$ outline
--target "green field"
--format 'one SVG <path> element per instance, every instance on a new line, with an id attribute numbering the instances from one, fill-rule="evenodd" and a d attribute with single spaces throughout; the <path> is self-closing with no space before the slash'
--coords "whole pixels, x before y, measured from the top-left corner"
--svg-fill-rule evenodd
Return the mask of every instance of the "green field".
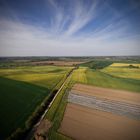
<path id="1" fill-rule="evenodd" d="M 75 83 L 77 82 L 80 83 L 87 83 L 87 80 L 86 73 L 88 69 L 89 68 L 84 67 L 80 67 L 80 68 L 74 71 L 72 75 L 71 81 Z"/>
<path id="2" fill-rule="evenodd" d="M 68 67 L 64 67 L 52 66 L 23 66 L 25 67 L 20 67 L 9 69 L 0 69 L 0 76 L 6 77 L 7 78 L 16 80 L 21 81 L 27 82 L 36 85 L 48 88 L 49 89 L 53 88 L 61 79 L 63 76 L 67 74 L 67 72 L 72 68 Z"/>
<path id="3" fill-rule="evenodd" d="M 104 72 L 109 69 L 110 69 L 111 66 L 108 66 L 108 67 L 101 70 L 94 70 L 86 67 L 86 68 L 81 67 L 73 73 L 72 77 L 72 81 L 80 83 L 88 84 L 96 86 L 111 88 L 127 90 L 138 92 L 140 92 L 140 80 L 138 80 L 138 79 L 133 77 L 133 79 L 132 79 L 128 77 L 129 78 L 125 78 L 119 77 L 121 76 L 116 74 L 118 73 L 115 73 L 115 76 L 108 72 Z M 126 72 L 123 73 L 123 70 L 121 74 L 124 75 L 122 74 L 126 75 Z M 137 73 L 131 73 L 134 75 Z M 136 74 L 140 75 L 139 73 Z"/>
<path id="4" fill-rule="evenodd" d="M 61 85 L 57 83 L 62 83 L 61 81 L 65 78 L 66 74 L 72 69 L 69 67 L 45 66 L 32 66 L 34 67 L 29 66 L 26 66 L 22 67 L 18 67 L 6 69 L 0 69 L 0 107 L 1 105 L 0 114 L 1 112 L 0 119 L 0 139 L 4 139 L 6 137 L 13 131 L 17 128 L 20 127 L 24 127 L 25 122 L 35 109 L 36 107 L 40 105 L 43 100 L 49 93 L 52 89 L 58 85 L 60 86 Z"/>
<path id="5" fill-rule="evenodd" d="M 108 67 L 107 67 L 101 71 L 109 74 L 110 74 L 114 76 L 125 78 L 128 78 L 140 80 L 140 64 L 135 64 L 131 63 L 133 64 L 121 63 L 113 63 L 113 64 Z M 135 67 L 130 67 L 133 66 Z"/>
<path id="6" fill-rule="evenodd" d="M 140 92 L 140 80 L 127 78 L 122 78 L 115 76 L 113 76 L 110 74 L 105 73 L 101 71 L 96 71 L 89 69 L 86 74 L 87 75 L 87 79 L 88 83 L 89 84 L 102 87 L 112 88 L 126 90 L 137 92 Z"/>

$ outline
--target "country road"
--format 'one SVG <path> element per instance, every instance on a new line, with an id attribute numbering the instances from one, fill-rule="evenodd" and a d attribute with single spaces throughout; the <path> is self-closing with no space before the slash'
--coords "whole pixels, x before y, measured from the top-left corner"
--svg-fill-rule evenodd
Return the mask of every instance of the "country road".
<path id="1" fill-rule="evenodd" d="M 74 67 L 68 74 L 65 80 L 57 92 L 52 100 L 49 104 L 45 111 L 44 112 L 41 116 L 38 122 L 35 124 L 26 137 L 25 140 L 31 140 L 31 139 L 33 136 L 35 132 L 37 127 L 39 127 L 39 126 L 41 122 L 44 118 L 47 112 L 48 112 L 52 105 L 55 100 L 62 89 L 69 78 L 72 74 L 73 72 L 77 67 Z"/>

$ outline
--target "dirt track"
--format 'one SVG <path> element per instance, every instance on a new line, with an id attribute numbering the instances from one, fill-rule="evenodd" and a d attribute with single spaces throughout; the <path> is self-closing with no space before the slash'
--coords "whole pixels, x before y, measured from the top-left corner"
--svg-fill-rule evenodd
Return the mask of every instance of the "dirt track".
<path id="1" fill-rule="evenodd" d="M 71 91 L 72 92 L 76 92 L 77 94 L 84 95 L 94 96 L 107 99 L 118 101 L 121 101 L 134 104 L 140 105 L 140 94 L 138 93 L 126 91 L 121 90 L 117 90 L 105 88 L 97 87 L 81 84 L 75 84 Z"/>
<path id="2" fill-rule="evenodd" d="M 92 109 L 82 106 L 70 103 L 68 103 L 64 117 L 59 131 L 64 134 L 69 136 L 77 140 L 138 140 L 140 139 L 140 135 L 139 131 L 140 129 L 140 121 L 133 120 L 126 117 L 113 114 L 102 111 L 96 110 L 97 109 Z"/>

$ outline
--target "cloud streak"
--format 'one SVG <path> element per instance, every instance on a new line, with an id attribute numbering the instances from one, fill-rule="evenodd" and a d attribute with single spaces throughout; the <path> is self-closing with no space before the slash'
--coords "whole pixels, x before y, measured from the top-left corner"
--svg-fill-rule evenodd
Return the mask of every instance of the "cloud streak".
<path id="1" fill-rule="evenodd" d="M 71 18 L 74 18 L 70 21 L 72 21 L 70 25 L 65 33 L 65 35 L 72 35 L 77 32 L 92 20 L 93 20 L 94 16 L 95 16 L 96 10 L 95 11 L 96 7 L 96 1 L 95 1 L 91 4 L 92 5 L 87 7 L 83 6 L 86 5 L 82 2 L 79 2 L 79 0 L 74 8 L 74 13 L 72 15 L 74 16 Z"/>

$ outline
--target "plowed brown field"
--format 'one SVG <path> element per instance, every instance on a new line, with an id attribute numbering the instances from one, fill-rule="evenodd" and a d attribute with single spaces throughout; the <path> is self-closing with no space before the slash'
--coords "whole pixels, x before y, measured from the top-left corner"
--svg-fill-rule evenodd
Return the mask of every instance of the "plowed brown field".
<path id="1" fill-rule="evenodd" d="M 121 90 L 117 90 L 105 88 L 98 87 L 92 86 L 81 84 L 75 84 L 72 89 L 71 92 L 76 92 L 77 94 L 84 95 L 94 96 L 102 98 L 104 98 L 117 101 L 122 101 L 130 103 L 134 103 L 135 104 L 140 105 L 140 94 L 138 93 L 126 91 Z"/>
<path id="2" fill-rule="evenodd" d="M 69 102 L 67 106 L 61 126 L 59 130 L 62 133 L 77 140 L 139 140 L 140 138 L 140 132 L 139 134 L 140 126 L 140 119 L 139 121 L 140 115 L 139 117 L 140 111 L 140 94 L 126 91 L 103 88 L 91 86 L 80 84 L 76 84 L 72 89 L 70 92 L 68 100 Z"/>
<path id="3" fill-rule="evenodd" d="M 73 138 L 77 140 L 139 140 L 140 138 L 140 132 L 139 134 L 140 126 L 140 121 L 133 120 L 126 117 L 113 114 L 101 111 L 74 104 L 70 103 L 68 103 L 64 117 L 59 131 L 64 134 Z"/>

